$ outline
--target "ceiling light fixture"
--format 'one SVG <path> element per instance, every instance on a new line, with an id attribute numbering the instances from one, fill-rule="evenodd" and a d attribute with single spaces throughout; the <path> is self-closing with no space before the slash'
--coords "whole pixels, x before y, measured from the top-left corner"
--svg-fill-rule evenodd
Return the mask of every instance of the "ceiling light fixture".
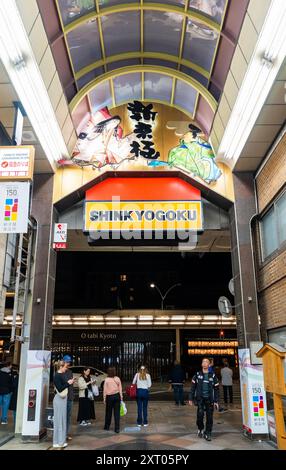
<path id="1" fill-rule="evenodd" d="M 1 0 L 0 5 L 0 58 L 6 70 L 21 103 L 27 114 L 31 124 L 46 155 L 51 165 L 55 170 L 55 162 L 69 155 L 68 151 L 45 85 L 26 31 L 15 0 Z"/>
<path id="2" fill-rule="evenodd" d="M 220 145 L 218 152 L 217 160 L 228 163 L 233 169 L 244 147 L 264 105 L 279 71 L 284 61 L 286 53 L 286 4 L 285 0 L 271 0 L 266 18 L 260 34 L 258 38 L 254 52 L 246 73 Z"/>

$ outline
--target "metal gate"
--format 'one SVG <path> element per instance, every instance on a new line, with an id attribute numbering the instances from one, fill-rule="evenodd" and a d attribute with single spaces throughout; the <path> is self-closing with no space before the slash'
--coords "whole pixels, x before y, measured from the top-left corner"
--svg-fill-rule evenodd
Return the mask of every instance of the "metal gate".
<path id="1" fill-rule="evenodd" d="M 60 359 L 64 354 L 69 353 L 73 356 L 74 361 L 74 365 L 78 365 L 94 367 L 105 372 L 108 367 L 112 366 L 116 367 L 117 373 L 123 381 L 131 381 L 140 364 L 145 364 L 148 368 L 154 381 L 166 381 L 173 361 L 173 344 L 170 342 L 132 342 L 110 343 L 109 345 L 99 344 L 82 345 L 77 343 L 59 342 L 55 342 L 52 347 L 53 357 L 54 361 Z"/>

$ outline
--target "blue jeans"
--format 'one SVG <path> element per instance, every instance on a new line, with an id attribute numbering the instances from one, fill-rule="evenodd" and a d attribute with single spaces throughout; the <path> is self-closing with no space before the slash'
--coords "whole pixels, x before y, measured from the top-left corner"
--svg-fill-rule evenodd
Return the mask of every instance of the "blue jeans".
<path id="1" fill-rule="evenodd" d="M 138 409 L 137 424 L 140 425 L 144 424 L 148 424 L 148 409 L 149 391 L 146 389 L 142 389 L 138 388 L 137 391 L 137 405 Z"/>
<path id="2" fill-rule="evenodd" d="M 174 396 L 176 404 L 182 403 L 181 404 L 185 403 L 184 402 L 183 387 L 183 386 L 184 385 L 173 385 Z"/>
<path id="3" fill-rule="evenodd" d="M 71 422 L 72 413 L 73 401 L 71 400 L 67 400 L 67 435 L 69 434 L 69 430 Z"/>
<path id="4" fill-rule="evenodd" d="M 11 397 L 11 393 L 8 394 L 0 395 L 0 408 L 2 409 L 1 422 L 3 422 L 7 423 L 8 421 L 8 411 Z"/>

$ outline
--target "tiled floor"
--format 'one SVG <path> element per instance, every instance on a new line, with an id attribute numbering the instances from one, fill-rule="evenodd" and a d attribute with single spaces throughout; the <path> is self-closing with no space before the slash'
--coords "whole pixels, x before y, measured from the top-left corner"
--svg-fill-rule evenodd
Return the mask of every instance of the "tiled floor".
<path id="1" fill-rule="evenodd" d="M 73 423 L 72 429 L 73 439 L 66 450 L 156 450 L 195 450 L 199 449 L 214 450 L 234 449 L 239 450 L 274 450 L 268 442 L 251 441 L 243 435 L 241 423 L 241 411 L 238 405 L 223 413 L 215 412 L 214 419 L 213 440 L 210 442 L 197 438 L 196 419 L 196 410 L 187 406 L 177 407 L 172 402 L 149 402 L 149 428 L 137 428 L 136 423 L 136 402 L 129 402 L 127 416 L 121 419 L 121 431 L 119 435 L 109 431 L 104 431 L 104 407 L 102 403 L 96 403 L 96 421 L 90 426 L 83 428 Z M 20 439 L 13 439 L 0 448 L 2 450 L 15 450 L 19 449 L 28 450 L 47 450 L 52 448 L 52 434 L 49 430 L 46 440 L 38 444 L 22 443 Z M 73 422 L 76 423 L 77 405 L 75 402 L 73 413 Z"/>

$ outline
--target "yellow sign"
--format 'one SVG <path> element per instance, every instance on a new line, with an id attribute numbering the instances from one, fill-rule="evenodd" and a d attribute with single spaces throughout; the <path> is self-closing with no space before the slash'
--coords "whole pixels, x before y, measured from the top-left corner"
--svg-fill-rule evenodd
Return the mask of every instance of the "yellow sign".
<path id="1" fill-rule="evenodd" d="M 199 231 L 203 229 L 202 216 L 202 208 L 201 201 L 131 201 L 133 202 L 115 200 L 106 202 L 88 201 L 85 204 L 85 232 L 100 231 Z"/>

